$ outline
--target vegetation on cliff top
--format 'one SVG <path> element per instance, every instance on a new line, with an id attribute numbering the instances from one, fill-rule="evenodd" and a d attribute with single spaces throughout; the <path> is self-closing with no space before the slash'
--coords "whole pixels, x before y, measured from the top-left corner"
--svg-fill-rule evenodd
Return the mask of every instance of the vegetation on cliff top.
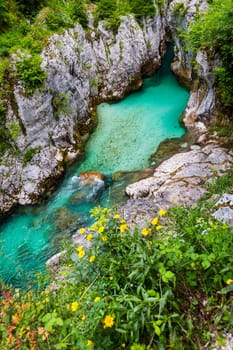
<path id="1" fill-rule="evenodd" d="M 208 12 L 197 17 L 195 22 L 189 29 L 187 38 L 188 44 L 188 48 L 195 51 L 202 49 L 206 50 L 211 59 L 215 54 L 220 59 L 221 63 L 216 69 L 215 71 L 217 82 L 217 92 L 222 103 L 222 107 L 226 109 L 228 112 L 232 113 L 233 109 L 233 20 L 232 22 L 233 14 L 233 0 L 214 0 L 212 1 Z"/>

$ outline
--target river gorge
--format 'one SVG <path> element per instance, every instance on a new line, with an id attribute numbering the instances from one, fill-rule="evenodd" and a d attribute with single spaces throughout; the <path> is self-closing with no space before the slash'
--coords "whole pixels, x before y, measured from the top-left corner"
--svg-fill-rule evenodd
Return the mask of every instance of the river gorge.
<path id="1" fill-rule="evenodd" d="M 100 204 L 104 206 L 116 205 L 123 200 L 125 186 L 143 176 L 143 171 L 156 164 L 150 164 L 149 158 L 156 150 L 161 142 L 167 139 L 181 137 L 186 132 L 179 122 L 179 118 L 187 103 L 189 94 L 186 89 L 179 85 L 171 71 L 170 66 L 172 59 L 172 46 L 170 46 L 169 51 L 165 58 L 162 68 L 153 76 L 145 80 L 142 88 L 138 91 L 131 94 L 120 102 L 109 104 L 105 103 L 98 106 L 97 112 L 98 116 L 98 126 L 86 145 L 85 158 L 81 161 L 74 163 L 57 191 L 52 195 L 50 200 L 39 206 L 21 208 L 9 217 L 1 226 L 1 245 L 0 254 L 1 278 L 7 283 L 18 287 L 29 283 L 35 272 L 44 270 L 45 261 L 60 249 L 62 240 L 68 237 L 80 227 L 87 225 L 90 221 L 89 210 L 94 206 Z M 84 171 L 97 171 L 103 174 L 105 178 L 104 188 L 99 188 L 99 183 L 88 186 L 79 186 L 77 175 Z"/>

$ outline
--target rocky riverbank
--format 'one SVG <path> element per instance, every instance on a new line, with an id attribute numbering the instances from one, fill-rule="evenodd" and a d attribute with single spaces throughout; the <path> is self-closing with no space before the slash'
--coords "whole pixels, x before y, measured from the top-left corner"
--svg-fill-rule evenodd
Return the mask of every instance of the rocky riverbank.
<path id="1" fill-rule="evenodd" d="M 15 140 L 17 155 L 7 154 L 3 156 L 0 165 L 0 216 L 6 214 L 16 205 L 35 204 L 41 196 L 47 195 L 52 188 L 56 186 L 57 180 L 63 175 L 67 162 L 79 156 L 87 139 L 95 124 L 95 109 L 97 104 L 103 101 L 111 101 L 123 98 L 128 92 L 140 88 L 143 76 L 150 74 L 158 68 L 165 50 L 167 38 L 172 37 L 175 43 L 175 58 L 172 68 L 177 77 L 191 89 L 191 95 L 183 118 L 185 125 L 199 142 L 204 143 L 206 139 L 207 127 L 214 117 L 215 105 L 214 80 L 213 72 L 218 58 L 209 59 L 205 51 L 197 53 L 196 60 L 199 68 L 194 71 L 192 63 L 193 55 L 185 50 L 178 32 L 178 27 L 187 30 L 188 23 L 193 21 L 197 10 L 204 11 L 207 7 L 206 1 L 200 0 L 184 0 L 180 8 L 179 1 L 175 0 L 153 18 L 143 19 L 140 25 L 133 16 L 123 17 L 117 35 L 105 29 L 101 22 L 97 29 L 91 25 L 88 33 L 79 25 L 60 35 L 56 34 L 50 37 L 48 44 L 42 52 L 43 66 L 47 76 L 44 82 L 43 89 L 37 91 L 31 96 L 26 96 L 22 85 L 18 81 L 13 87 L 13 98 L 8 100 L 7 125 L 17 122 L 22 130 Z M 17 61 L 22 56 L 22 52 L 18 52 L 12 59 Z"/>

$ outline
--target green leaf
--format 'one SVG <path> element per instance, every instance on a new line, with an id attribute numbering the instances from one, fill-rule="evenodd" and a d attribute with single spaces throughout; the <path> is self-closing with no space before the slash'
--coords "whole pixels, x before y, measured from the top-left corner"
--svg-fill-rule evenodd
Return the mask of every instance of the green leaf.
<path id="1" fill-rule="evenodd" d="M 161 332 L 160 327 L 155 324 L 153 324 L 154 330 L 156 335 L 159 336 L 160 336 Z"/>

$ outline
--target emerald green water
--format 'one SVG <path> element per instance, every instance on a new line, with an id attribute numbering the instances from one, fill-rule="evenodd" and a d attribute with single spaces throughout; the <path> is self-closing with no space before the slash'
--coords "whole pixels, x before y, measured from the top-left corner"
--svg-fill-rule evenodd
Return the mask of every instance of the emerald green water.
<path id="1" fill-rule="evenodd" d="M 32 279 L 33 274 L 38 271 L 43 271 L 46 260 L 59 250 L 62 239 L 68 236 L 78 228 L 90 222 L 89 211 L 92 207 L 98 204 L 105 205 L 110 205 L 118 200 L 114 194 L 122 192 L 127 183 L 135 181 L 131 172 L 149 167 L 149 158 L 156 150 L 161 141 L 168 138 L 181 137 L 185 131 L 179 124 L 178 119 L 187 104 L 189 93 L 177 83 L 169 68 L 170 63 L 167 57 L 162 68 L 157 74 L 144 81 L 143 88 L 139 91 L 131 94 L 122 101 L 112 104 L 101 104 L 98 108 L 98 127 L 90 139 L 86 147 L 86 156 L 81 164 L 74 164 L 67 174 L 57 191 L 52 196 L 48 202 L 41 206 L 21 208 L 0 225 L 0 277 L 5 283 L 12 284 L 17 287 L 28 285 Z M 80 189 L 77 185 L 76 177 L 80 171 L 87 171 L 96 170 L 105 174 L 107 179 L 106 187 L 100 196 L 95 196 L 90 188 Z M 126 172 L 115 181 L 112 180 L 112 174 L 120 171 Z"/>

